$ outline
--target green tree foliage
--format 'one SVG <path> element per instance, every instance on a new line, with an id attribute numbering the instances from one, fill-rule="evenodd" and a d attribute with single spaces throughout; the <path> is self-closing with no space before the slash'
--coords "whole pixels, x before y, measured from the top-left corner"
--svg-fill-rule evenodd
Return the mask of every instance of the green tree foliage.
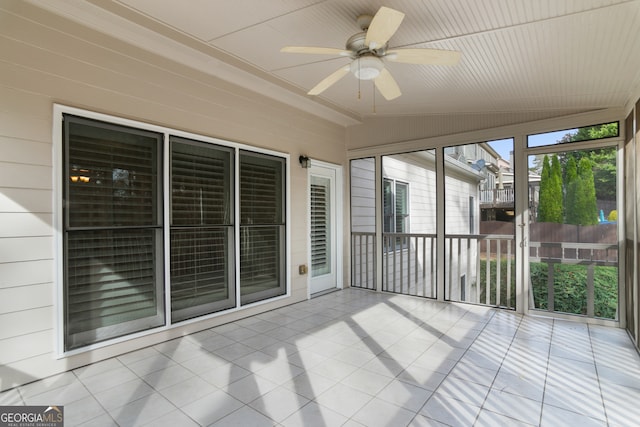
<path id="1" fill-rule="evenodd" d="M 571 138 L 571 142 L 588 140 L 599 139 L 618 136 L 619 133 L 618 128 L 618 122 L 611 123 L 587 127 L 583 127 L 578 129 L 576 133 L 572 134 Z"/>
<path id="2" fill-rule="evenodd" d="M 578 175 L 576 181 L 579 187 L 577 189 L 574 208 L 576 212 L 576 222 L 573 224 L 584 225 L 594 225 L 598 223 L 598 219 L 596 195 L 591 159 L 584 157 L 578 162 L 577 173 Z"/>
<path id="3" fill-rule="evenodd" d="M 562 223 L 564 219 L 564 205 L 563 201 L 564 197 L 563 188 L 563 179 L 562 168 L 558 156 L 554 154 L 551 159 L 551 171 L 552 195 L 556 203 L 553 213 L 554 222 Z"/>
<path id="4" fill-rule="evenodd" d="M 545 155 L 543 162 L 540 185 L 539 203 L 538 210 L 538 222 L 546 222 L 563 223 L 563 210 L 562 173 L 558 158 L 555 154 L 551 160 Z"/>
<path id="5" fill-rule="evenodd" d="M 616 201 L 616 196 L 617 179 L 616 176 L 617 169 L 616 164 L 616 157 L 617 151 L 615 147 L 610 147 L 590 152 L 590 159 L 593 165 L 593 174 L 596 187 L 596 198 L 599 200 L 607 200 Z"/>
<path id="6" fill-rule="evenodd" d="M 550 215 L 549 212 L 550 210 L 549 205 L 553 202 L 550 198 L 549 184 L 551 167 L 549 159 L 547 155 L 545 155 L 542 161 L 542 168 L 540 173 L 541 177 L 539 191 L 539 199 L 537 217 L 538 222 L 545 222 Z"/>
<path id="7" fill-rule="evenodd" d="M 579 191 L 579 182 L 577 172 L 577 165 L 575 159 L 572 155 L 569 154 L 565 169 L 565 222 L 569 224 L 577 224 L 577 212 L 575 208 L 577 195 Z"/>
<path id="8" fill-rule="evenodd" d="M 596 196 L 598 200 L 616 200 L 616 147 L 611 147 L 590 151 L 582 151 L 572 153 L 577 163 L 583 157 L 588 156 L 592 162 L 594 179 L 596 185 Z M 600 125 L 578 128 L 575 132 L 568 133 L 557 142 L 564 143 L 607 138 L 619 136 L 619 126 L 618 122 L 614 122 Z M 566 166 L 568 160 L 568 156 L 561 156 L 561 163 Z"/>

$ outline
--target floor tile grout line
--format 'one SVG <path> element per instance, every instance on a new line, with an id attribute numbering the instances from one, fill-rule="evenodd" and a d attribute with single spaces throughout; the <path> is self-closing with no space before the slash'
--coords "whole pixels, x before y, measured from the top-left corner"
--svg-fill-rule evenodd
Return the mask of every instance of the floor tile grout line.
<path id="1" fill-rule="evenodd" d="M 542 425 L 542 420 L 544 409 L 545 400 L 547 393 L 546 388 L 547 390 L 547 386 L 549 375 L 549 370 L 551 362 L 551 354 L 554 334 L 556 326 L 556 320 L 552 318 L 551 323 L 551 331 L 549 335 L 549 347 L 547 351 L 547 360 L 545 374 L 544 384 L 543 388 L 542 403 L 538 425 Z"/>
<path id="2" fill-rule="evenodd" d="M 598 387 L 600 397 L 604 413 L 606 425 L 608 426 L 610 425 L 609 418 L 607 410 L 607 406 L 605 403 L 604 395 L 603 391 L 597 362 L 593 344 L 591 325 L 587 324 L 587 329 L 589 337 L 589 342 L 591 350 L 592 355 L 594 360 L 594 365 Z"/>

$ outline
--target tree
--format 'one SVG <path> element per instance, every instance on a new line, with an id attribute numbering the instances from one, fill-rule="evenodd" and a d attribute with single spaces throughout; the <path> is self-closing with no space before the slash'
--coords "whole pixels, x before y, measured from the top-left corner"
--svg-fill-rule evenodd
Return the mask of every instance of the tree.
<path id="1" fill-rule="evenodd" d="M 594 225 L 598 223 L 598 219 L 596 195 L 591 159 L 584 157 L 579 161 L 577 168 L 577 177 L 576 182 L 579 187 L 576 193 L 574 209 L 575 209 L 575 224 L 582 225 Z"/>
<path id="2" fill-rule="evenodd" d="M 538 222 L 546 222 L 563 223 L 563 211 L 562 202 L 563 198 L 562 189 L 562 178 L 560 165 L 557 156 L 553 156 L 550 163 L 548 156 L 544 155 L 541 176 L 539 195 L 538 218 Z"/>
<path id="3" fill-rule="evenodd" d="M 617 151 L 616 147 L 610 147 L 591 151 L 589 157 L 593 166 L 592 170 L 596 187 L 596 198 L 599 200 L 607 200 L 616 201 L 616 196 L 617 180 L 616 176 L 617 170 L 617 165 L 616 161 Z"/>
<path id="4" fill-rule="evenodd" d="M 577 213 L 575 208 L 577 195 L 579 191 L 579 182 L 577 172 L 577 165 L 574 156 L 570 155 L 569 154 L 565 169 L 565 222 L 568 224 L 576 224 L 577 219 L 576 216 Z"/>
<path id="5" fill-rule="evenodd" d="M 616 185 L 617 181 L 616 176 L 617 169 L 616 164 L 616 157 L 617 151 L 615 147 L 611 147 L 589 151 L 579 151 L 571 154 L 575 157 L 575 161 L 579 162 L 582 157 L 588 157 L 592 162 L 592 172 L 594 176 L 594 180 L 596 184 L 596 194 L 597 200 L 616 200 Z M 618 122 L 579 128 L 574 132 L 568 133 L 561 138 L 558 142 L 565 143 L 614 137 L 619 136 L 619 126 Z M 560 161 L 565 167 L 569 156 L 561 156 Z"/>

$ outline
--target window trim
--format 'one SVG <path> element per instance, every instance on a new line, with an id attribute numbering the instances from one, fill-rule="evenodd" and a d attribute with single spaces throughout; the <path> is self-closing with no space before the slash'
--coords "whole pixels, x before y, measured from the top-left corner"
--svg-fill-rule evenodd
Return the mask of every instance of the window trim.
<path id="1" fill-rule="evenodd" d="M 52 194 L 54 208 L 53 221 L 56 230 L 53 240 L 53 259 L 55 268 L 54 281 L 55 298 L 54 303 L 55 319 L 54 330 L 56 359 L 61 359 L 168 331 L 187 327 L 193 324 L 288 298 L 292 295 L 291 270 L 291 176 L 290 172 L 291 156 L 287 153 L 183 131 L 166 126 L 162 126 L 60 104 L 53 103 L 52 139 L 53 143 Z M 165 325 L 119 337 L 109 339 L 72 350 L 65 350 L 64 345 L 65 340 L 64 285 L 64 217 L 63 182 L 64 170 L 63 117 L 66 113 L 88 119 L 101 121 L 120 126 L 125 126 L 162 134 L 164 138 L 161 161 L 163 173 L 158 182 L 162 187 L 163 199 L 161 205 L 164 216 L 170 213 L 170 177 L 168 172 L 170 168 L 170 136 L 184 138 L 231 148 L 234 152 L 236 178 L 239 171 L 239 154 L 241 150 L 279 157 L 284 160 L 284 202 L 285 238 L 283 279 L 285 283 L 285 293 L 268 299 L 242 304 L 239 297 L 240 287 L 240 245 L 236 244 L 234 250 L 235 289 L 237 297 L 235 307 L 201 316 L 173 323 L 171 321 L 169 282 L 170 274 L 170 222 L 167 217 L 163 225 L 162 234 L 164 254 L 162 270 L 164 295 L 165 309 Z M 234 179 L 235 188 L 234 237 L 238 243 L 240 237 L 239 224 L 239 196 L 240 186 L 239 179 Z"/>
<path id="2" fill-rule="evenodd" d="M 390 177 L 383 177 L 383 189 L 388 182 L 391 186 L 391 211 L 392 211 L 390 224 L 394 230 L 388 231 L 384 231 L 386 214 L 385 216 L 384 193 L 383 196 L 383 233 L 398 233 L 397 226 L 398 225 L 397 218 L 397 191 L 398 185 L 406 187 L 406 202 L 407 212 L 403 220 L 406 226 L 406 230 L 399 233 L 410 233 L 410 183 Z"/>
<path id="3" fill-rule="evenodd" d="M 382 187 L 383 191 L 382 200 L 382 229 L 383 235 L 388 234 L 406 234 L 410 233 L 410 214 L 411 210 L 410 201 L 410 184 L 409 182 L 386 176 L 388 177 L 383 177 L 383 182 Z M 400 232 L 397 231 L 397 191 L 398 185 L 404 186 L 406 190 L 406 204 L 407 212 L 405 217 L 403 220 L 407 230 Z M 392 231 L 385 231 L 386 222 L 385 207 L 385 200 L 384 189 L 387 184 L 389 184 L 391 188 L 391 209 L 392 213 L 390 226 L 394 227 Z M 386 250 L 388 252 L 404 250 L 408 249 L 407 242 L 401 237 L 396 237 L 392 246 L 387 247 Z"/>

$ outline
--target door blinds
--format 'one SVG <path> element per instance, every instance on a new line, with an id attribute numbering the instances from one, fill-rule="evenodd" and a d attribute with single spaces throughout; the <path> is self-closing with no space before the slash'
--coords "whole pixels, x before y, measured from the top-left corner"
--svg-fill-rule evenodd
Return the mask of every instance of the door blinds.
<path id="1" fill-rule="evenodd" d="M 331 267 L 329 250 L 330 238 L 330 180 L 327 178 L 312 176 L 311 193 L 311 256 L 312 276 L 315 277 L 329 272 Z"/>

